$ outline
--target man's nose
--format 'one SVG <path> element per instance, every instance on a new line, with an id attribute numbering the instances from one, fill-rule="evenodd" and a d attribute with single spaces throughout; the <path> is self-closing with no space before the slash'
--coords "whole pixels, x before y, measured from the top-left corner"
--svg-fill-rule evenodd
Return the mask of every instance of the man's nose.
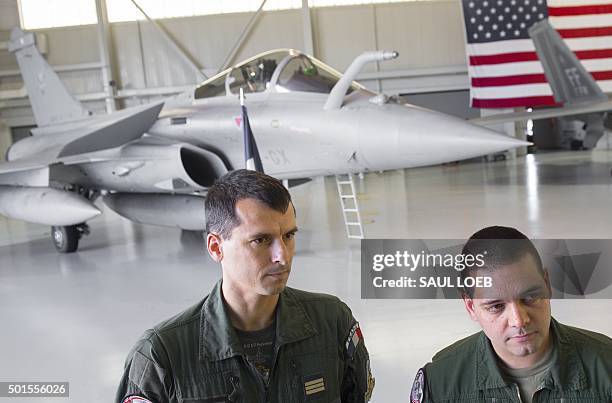
<path id="1" fill-rule="evenodd" d="M 509 303 L 507 309 L 509 326 L 513 327 L 522 328 L 526 326 L 530 322 L 530 318 L 527 311 L 523 305 L 520 301 L 514 301 Z"/>
<path id="2" fill-rule="evenodd" d="M 284 266 L 288 264 L 289 258 L 289 251 L 287 245 L 281 240 L 276 240 L 273 244 L 272 258 L 273 262 Z"/>

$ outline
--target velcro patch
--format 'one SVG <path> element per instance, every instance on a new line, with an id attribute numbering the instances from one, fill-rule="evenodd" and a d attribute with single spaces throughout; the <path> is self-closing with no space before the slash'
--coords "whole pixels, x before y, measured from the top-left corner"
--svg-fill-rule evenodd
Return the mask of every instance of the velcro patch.
<path id="1" fill-rule="evenodd" d="M 123 400 L 123 403 L 152 403 L 151 401 L 143 397 L 137 396 L 129 396 Z"/>
<path id="2" fill-rule="evenodd" d="M 309 376 L 304 378 L 304 385 L 305 395 L 308 397 L 319 394 L 325 391 L 325 384 L 323 376 L 320 373 L 315 375 Z"/>
<path id="3" fill-rule="evenodd" d="M 410 399 L 410 403 L 420 403 L 424 402 L 424 396 L 425 376 L 422 367 L 417 373 L 415 378 L 411 392 Z"/>
<path id="4" fill-rule="evenodd" d="M 349 333 L 348 337 L 345 343 L 345 347 L 348 358 L 352 359 L 355 352 L 359 344 L 363 339 L 362 333 L 359 326 L 359 322 L 355 322 Z"/>

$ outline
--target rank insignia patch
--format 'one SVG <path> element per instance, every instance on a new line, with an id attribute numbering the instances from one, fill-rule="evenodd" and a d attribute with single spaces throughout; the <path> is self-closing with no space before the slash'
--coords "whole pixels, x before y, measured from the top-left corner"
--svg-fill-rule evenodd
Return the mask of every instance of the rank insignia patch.
<path id="1" fill-rule="evenodd" d="M 425 378 L 423 369 L 421 367 L 417 373 L 415 378 L 411 392 L 410 399 L 410 403 L 420 403 L 424 402 L 424 396 Z"/>
<path id="2" fill-rule="evenodd" d="M 152 403 L 151 401 L 145 398 L 138 396 L 129 396 L 123 400 L 123 403 Z"/>
<path id="3" fill-rule="evenodd" d="M 325 384 L 323 376 L 320 373 L 315 375 L 309 376 L 304 378 L 304 385 L 305 393 L 306 397 L 314 397 L 325 391 Z"/>
<path id="4" fill-rule="evenodd" d="M 363 339 L 363 337 L 358 322 L 355 322 L 349 333 L 348 337 L 345 344 L 346 352 L 349 359 L 352 359 L 355 352 L 359 344 Z"/>

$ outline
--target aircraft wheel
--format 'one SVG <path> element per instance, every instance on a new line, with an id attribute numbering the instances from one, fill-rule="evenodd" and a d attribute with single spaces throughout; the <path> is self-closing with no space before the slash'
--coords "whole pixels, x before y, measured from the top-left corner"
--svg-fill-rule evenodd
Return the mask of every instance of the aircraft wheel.
<path id="1" fill-rule="evenodd" d="M 75 252 L 78 248 L 80 234 L 76 225 L 70 226 L 53 226 L 51 234 L 54 245 L 57 251 L 61 253 L 71 253 Z"/>

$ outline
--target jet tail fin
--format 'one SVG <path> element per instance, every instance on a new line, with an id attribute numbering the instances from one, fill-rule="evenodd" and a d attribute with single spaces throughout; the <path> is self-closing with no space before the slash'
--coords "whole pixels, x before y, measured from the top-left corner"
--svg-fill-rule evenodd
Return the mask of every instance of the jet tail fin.
<path id="1" fill-rule="evenodd" d="M 34 33 L 24 33 L 20 28 L 14 28 L 11 34 L 8 50 L 15 54 L 26 87 L 37 125 L 41 127 L 78 120 L 91 115 L 67 90 L 55 72 L 44 59 L 36 47 Z"/>
<path id="2" fill-rule="evenodd" d="M 533 41 L 539 58 L 542 64 L 547 79 L 552 89 L 556 101 L 565 105 L 570 105 L 608 101 L 608 97 L 603 92 L 590 73 L 587 72 L 576 56 L 568 47 L 560 36 L 547 20 L 542 20 L 532 26 L 529 30 L 529 34 Z"/>

